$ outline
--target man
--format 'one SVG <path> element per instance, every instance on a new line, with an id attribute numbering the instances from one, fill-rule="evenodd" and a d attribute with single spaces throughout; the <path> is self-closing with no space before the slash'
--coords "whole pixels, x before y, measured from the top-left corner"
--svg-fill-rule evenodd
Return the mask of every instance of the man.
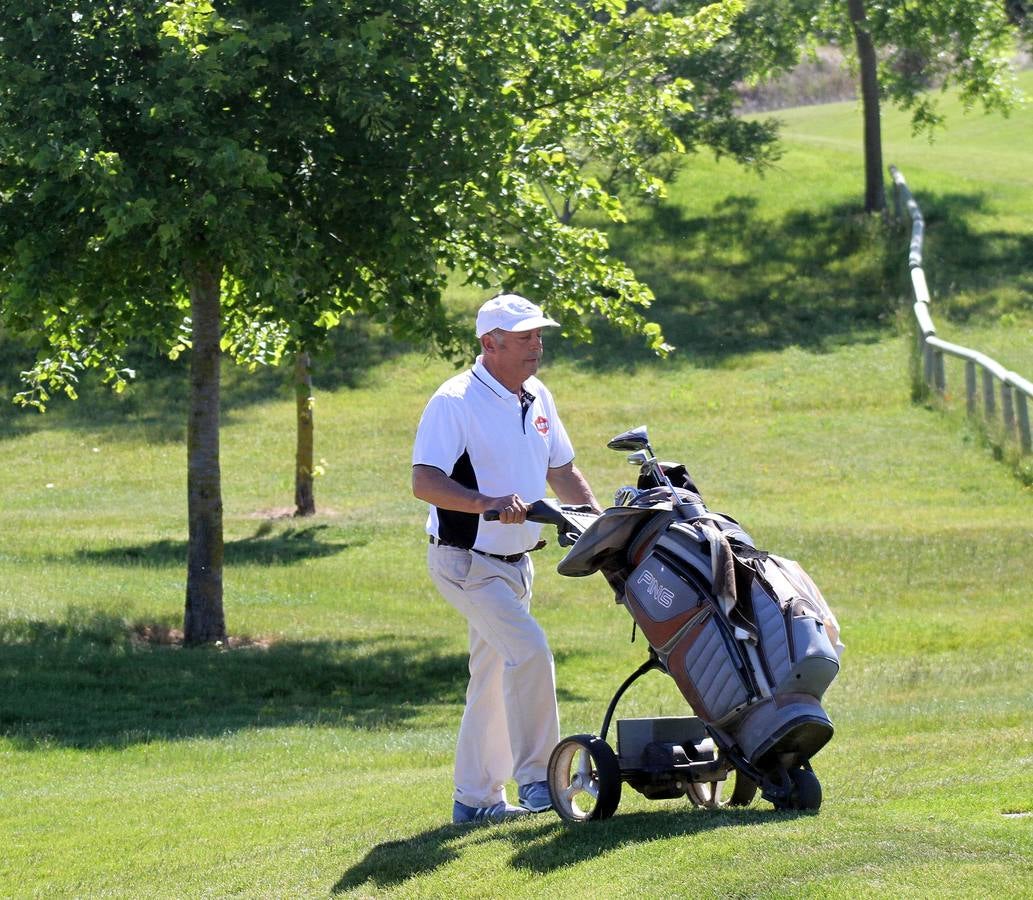
<path id="1" fill-rule="evenodd" d="M 587 482 L 573 463 L 574 452 L 549 392 L 535 376 L 543 357 L 542 329 L 559 325 L 524 297 L 507 293 L 487 301 L 477 314 L 476 329 L 482 352 L 471 369 L 446 381 L 429 400 L 418 427 L 413 454 L 413 494 L 430 504 L 428 566 L 432 580 L 446 600 L 467 619 L 470 651 L 469 680 L 455 758 L 454 822 L 497 821 L 551 808 L 546 776 L 548 759 L 560 736 L 553 659 L 544 632 L 529 611 L 534 567 L 528 552 L 538 549 L 541 525 L 525 521 L 529 503 L 546 495 L 546 483 L 562 502 L 599 507 Z M 517 780 L 519 807 L 507 804 L 505 785 L 510 778 Z M 498 510 L 498 522 L 488 522 L 480 516 L 487 510 Z"/>

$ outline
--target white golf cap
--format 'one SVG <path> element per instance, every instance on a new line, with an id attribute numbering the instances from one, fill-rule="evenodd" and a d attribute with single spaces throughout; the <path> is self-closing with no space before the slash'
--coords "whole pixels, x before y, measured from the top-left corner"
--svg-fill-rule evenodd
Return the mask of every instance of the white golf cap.
<path id="1" fill-rule="evenodd" d="M 514 294 L 503 294 L 492 298 L 483 304 L 478 313 L 476 321 L 476 334 L 478 338 L 496 329 L 512 332 L 520 332 L 545 327 L 559 327 L 559 323 L 544 316 L 542 309 L 524 297 Z"/>

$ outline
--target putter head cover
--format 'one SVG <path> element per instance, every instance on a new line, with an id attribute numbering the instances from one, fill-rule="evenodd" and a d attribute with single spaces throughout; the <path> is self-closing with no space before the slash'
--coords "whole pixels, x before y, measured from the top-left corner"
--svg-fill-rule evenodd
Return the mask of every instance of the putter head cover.
<path id="1" fill-rule="evenodd" d="M 661 468 L 676 489 L 683 489 L 699 496 L 701 495 L 691 476 L 683 464 L 665 461 L 660 463 Z M 641 476 L 638 485 L 639 489 L 650 489 L 656 485 L 650 476 Z"/>

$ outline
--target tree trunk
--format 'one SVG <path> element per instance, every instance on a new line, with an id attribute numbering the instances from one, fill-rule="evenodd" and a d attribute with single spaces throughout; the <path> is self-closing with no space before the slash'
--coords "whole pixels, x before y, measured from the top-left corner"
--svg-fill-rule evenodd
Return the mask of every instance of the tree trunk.
<path id="1" fill-rule="evenodd" d="M 308 352 L 301 350 L 296 354 L 294 375 L 297 431 L 296 446 L 295 491 L 296 516 L 305 516 L 314 515 L 316 511 L 314 499 L 313 481 L 314 465 L 314 398 L 312 394 L 311 361 Z"/>
<path id="2" fill-rule="evenodd" d="M 219 445 L 220 393 L 220 340 L 221 322 L 220 297 L 221 267 L 201 264 L 191 273 L 190 286 L 192 322 L 192 344 L 190 374 L 190 404 L 188 426 L 188 564 L 184 628 L 185 644 L 202 644 L 226 640 L 222 582 L 224 553 Z"/>
<path id="3" fill-rule="evenodd" d="M 870 33 L 867 28 L 867 20 L 864 0 L 846 0 L 856 42 L 860 70 L 864 125 L 865 183 L 865 212 L 876 212 L 885 210 L 885 198 L 882 156 L 879 88 L 875 47 Z"/>

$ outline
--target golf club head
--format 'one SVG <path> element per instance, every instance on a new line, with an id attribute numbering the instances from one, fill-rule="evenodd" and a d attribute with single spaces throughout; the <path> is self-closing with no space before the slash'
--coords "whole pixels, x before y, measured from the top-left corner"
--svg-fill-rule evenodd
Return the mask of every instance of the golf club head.
<path id="1" fill-rule="evenodd" d="M 631 485 L 627 485 L 616 489 L 614 497 L 614 506 L 631 506 L 635 500 L 642 492 L 637 488 Z"/>
<path id="2" fill-rule="evenodd" d="M 623 451 L 637 451 L 650 449 L 647 426 L 643 425 L 617 435 L 608 442 L 607 447 L 614 450 Z"/>

